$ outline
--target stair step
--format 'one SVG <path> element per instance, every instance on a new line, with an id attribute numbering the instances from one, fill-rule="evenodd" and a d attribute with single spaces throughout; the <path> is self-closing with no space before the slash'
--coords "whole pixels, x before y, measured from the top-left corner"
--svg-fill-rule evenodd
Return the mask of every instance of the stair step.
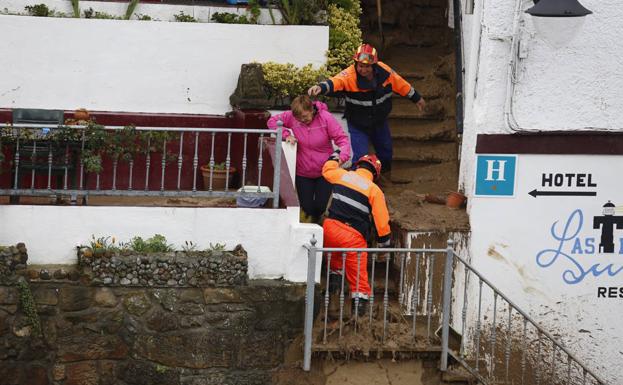
<path id="1" fill-rule="evenodd" d="M 390 124 L 393 140 L 420 141 L 456 141 L 456 122 L 452 119 L 448 119 L 441 121 L 434 120 L 430 121 L 426 120 L 400 119 L 390 121 Z"/>
<path id="2" fill-rule="evenodd" d="M 457 159 L 457 145 L 453 142 L 408 142 L 404 143 L 398 142 L 394 144 L 394 148 L 393 161 L 400 161 L 423 162 L 436 163 L 440 163 L 445 161 L 449 161 Z"/>
<path id="3" fill-rule="evenodd" d="M 455 160 L 432 164 L 430 163 L 394 160 L 392 163 L 392 181 L 395 183 L 397 188 L 412 189 L 420 194 L 438 194 L 450 191 L 456 191 L 458 184 L 458 161 Z"/>
<path id="4" fill-rule="evenodd" d="M 423 75 L 434 74 L 434 72 L 439 66 L 453 57 L 452 50 L 446 47 L 435 46 L 431 47 L 418 47 L 407 45 L 396 45 L 386 49 L 380 60 L 389 65 L 393 69 L 400 74 L 407 73 L 413 73 Z"/>

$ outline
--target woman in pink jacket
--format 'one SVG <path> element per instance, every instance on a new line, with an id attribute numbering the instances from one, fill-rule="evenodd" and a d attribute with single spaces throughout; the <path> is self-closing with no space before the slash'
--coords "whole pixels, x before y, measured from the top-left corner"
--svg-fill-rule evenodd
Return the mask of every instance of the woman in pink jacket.
<path id="1" fill-rule="evenodd" d="M 318 101 L 313 102 L 306 94 L 295 98 L 291 104 L 291 110 L 271 117 L 267 123 L 268 128 L 275 129 L 279 120 L 283 121 L 283 139 L 290 143 L 298 143 L 295 181 L 298 197 L 302 208 L 305 213 L 312 217 L 312 221 L 317 222 L 325 210 L 332 190 L 332 185 L 322 177 L 322 168 L 324 164 L 334 151 L 332 141 L 340 150 L 340 163 L 346 162 L 350 157 L 350 140 L 338 122 L 328 110 L 326 104 Z"/>

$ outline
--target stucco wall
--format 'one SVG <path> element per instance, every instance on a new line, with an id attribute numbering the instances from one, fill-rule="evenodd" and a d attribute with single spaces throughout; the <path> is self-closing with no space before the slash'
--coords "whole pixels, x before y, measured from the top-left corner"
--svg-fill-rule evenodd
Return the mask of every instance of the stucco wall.
<path id="1" fill-rule="evenodd" d="M 200 22 L 212 22 L 211 18 L 214 13 L 234 13 L 240 15 L 250 16 L 246 6 L 210 6 L 200 5 L 144 3 L 139 2 L 134 11 L 131 19 L 138 19 L 137 15 L 145 15 L 156 21 L 175 21 L 174 15 L 179 15 L 181 11 L 186 15 L 192 16 Z M 120 17 L 124 17 L 128 6 L 128 2 L 117 2 L 89 1 L 80 3 L 81 17 L 84 17 L 84 11 L 91 9 L 98 12 L 104 12 L 110 15 Z M 18 14 L 27 15 L 26 6 L 30 6 L 43 3 L 37 0 L 0 0 L 0 13 Z M 43 2 L 51 10 L 62 13 L 69 17 L 73 15 L 72 3 L 64 0 L 47 0 Z M 259 24 L 273 24 L 270 14 L 267 8 L 261 8 L 259 20 Z M 277 10 L 273 10 L 273 16 L 275 19 L 275 24 L 281 24 L 281 13 Z"/>
<path id="2" fill-rule="evenodd" d="M 17 107 L 63 109 L 87 108 L 93 110 L 115 111 L 223 114 L 230 110 L 229 97 L 235 89 L 241 64 L 256 61 L 290 62 L 300 66 L 309 63 L 319 66 L 325 62 L 325 53 L 328 47 L 328 26 L 286 26 L 203 23 L 181 23 L 12 16 L 0 15 L 0 35 L 12 37 L 0 40 L 0 68 L 4 68 L 0 81 L 0 107 L 11 108 Z"/>
<path id="3" fill-rule="evenodd" d="M 322 229 L 315 224 L 299 224 L 299 208 L 277 209 L 213 208 L 129 207 L 91 207 L 0 205 L 0 244 L 8 245 L 23 242 L 28 246 L 29 264 L 73 264 L 77 263 L 75 245 L 88 243 L 92 236 L 114 236 L 120 241 L 127 241 L 135 236 L 150 237 L 156 234 L 163 234 L 171 244 L 180 247 L 187 241 L 193 241 L 201 249 L 209 248 L 210 243 L 225 243 L 230 249 L 241 243 L 248 253 L 248 271 L 250 279 L 269 278 L 282 278 L 295 282 L 305 282 L 307 275 L 307 254 L 302 245 L 309 242 L 313 235 L 322 245 Z M 318 281 L 320 270 L 320 258 L 317 269 Z"/>
<path id="4" fill-rule="evenodd" d="M 470 246 L 473 265 L 549 330 L 559 334 L 565 345 L 607 381 L 619 384 L 623 371 L 619 365 L 622 328 L 619 321 L 623 314 L 620 298 L 604 298 L 598 294 L 601 287 L 622 287 L 623 269 L 620 230 L 614 229 L 614 252 L 598 250 L 603 227 L 595 217 L 602 216 L 602 206 L 610 200 L 616 207 L 616 217 L 622 200 L 618 175 L 623 163 L 622 156 L 574 155 L 517 155 L 515 172 L 511 172 L 513 194 L 492 196 L 476 195 L 477 168 L 476 139 L 478 134 L 513 134 L 504 119 L 511 34 L 515 0 L 492 3 L 477 1 L 473 16 L 465 16 L 470 30 L 466 33 L 465 122 L 460 181 L 469 197 L 469 210 L 472 233 Z M 623 31 L 620 26 L 623 9 L 617 1 L 581 0 L 582 4 L 592 11 L 577 37 L 561 49 L 553 49 L 536 35 L 530 15 L 524 14 L 525 32 L 521 41 L 527 48 L 527 57 L 518 61 L 520 75 L 514 91 L 513 113 L 521 129 L 552 131 L 605 130 L 620 131 L 623 127 L 623 77 L 618 75 L 623 57 Z M 529 191 L 580 192 L 585 195 L 530 196 Z M 549 174 L 574 174 L 570 183 L 565 175 L 562 186 L 548 183 Z M 560 241 L 567 223 L 567 240 Z M 583 182 L 578 183 L 577 174 L 585 174 Z M 592 187 L 587 182 L 588 175 L 592 175 Z"/>

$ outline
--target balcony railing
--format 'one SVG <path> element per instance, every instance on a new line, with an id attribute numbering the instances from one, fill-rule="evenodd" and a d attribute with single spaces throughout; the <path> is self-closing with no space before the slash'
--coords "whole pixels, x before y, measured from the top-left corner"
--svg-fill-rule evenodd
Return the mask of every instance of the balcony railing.
<path id="1" fill-rule="evenodd" d="M 272 199 L 272 207 L 278 207 L 280 187 L 281 153 L 281 146 L 274 146 L 273 154 L 268 152 L 267 139 L 273 135 L 279 144 L 282 136 L 281 126 L 275 131 L 259 129 L 101 126 L 95 124 L 53 127 L 39 124 L 14 124 L 0 128 L 0 194 L 13 197 L 62 195 L 71 197 L 74 202 L 78 197 L 99 196 L 198 197 L 239 197 Z M 239 191 L 233 181 L 252 186 Z M 224 183 L 217 185 L 217 173 L 224 174 Z M 262 185 L 268 185 L 272 191 L 262 190 Z"/>

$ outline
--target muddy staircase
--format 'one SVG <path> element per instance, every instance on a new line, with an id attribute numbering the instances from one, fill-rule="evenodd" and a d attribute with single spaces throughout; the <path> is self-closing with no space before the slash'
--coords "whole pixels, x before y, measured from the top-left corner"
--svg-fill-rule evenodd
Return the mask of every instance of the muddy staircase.
<path id="1" fill-rule="evenodd" d="M 465 231 L 469 229 L 468 220 L 464 210 L 452 210 L 425 201 L 426 194 L 444 198 L 449 191 L 456 191 L 458 187 L 458 170 L 459 138 L 456 127 L 456 95 L 454 30 L 448 27 L 447 0 L 404 0 L 382 1 L 382 36 L 379 29 L 376 0 L 363 0 L 362 4 L 363 12 L 361 23 L 364 41 L 369 42 L 379 49 L 381 61 L 385 62 L 415 87 L 428 103 L 424 112 L 420 112 L 410 100 L 398 96 L 393 98 L 393 110 L 389 120 L 394 146 L 391 183 L 384 188 L 393 222 L 403 231 L 426 231 L 430 232 Z"/>

